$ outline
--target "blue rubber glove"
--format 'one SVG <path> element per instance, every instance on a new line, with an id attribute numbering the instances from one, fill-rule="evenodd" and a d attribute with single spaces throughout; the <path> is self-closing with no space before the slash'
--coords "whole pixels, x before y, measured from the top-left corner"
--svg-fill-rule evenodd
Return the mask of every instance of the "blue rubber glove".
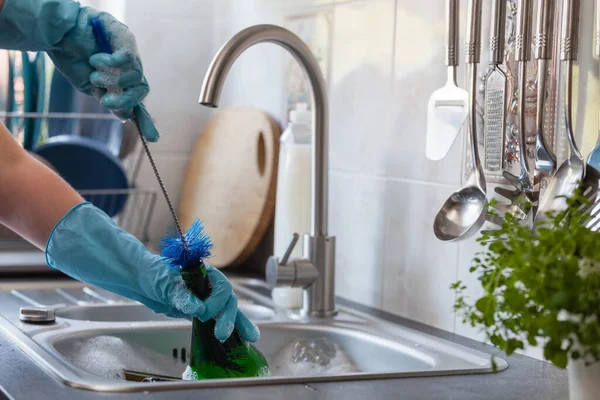
<path id="1" fill-rule="evenodd" d="M 142 132 L 148 141 L 157 141 L 159 136 L 146 110 L 140 104 L 150 90 L 144 74 L 134 37 L 127 27 L 109 14 L 101 12 L 89 7 L 81 7 L 78 3 L 71 0 L 6 0 L 0 14 L 0 48 L 35 51 L 45 51 L 70 83 L 82 92 L 95 97 L 123 121 L 130 119 L 134 108 L 140 122 L 147 128 Z M 102 53 L 94 35 L 90 22 L 91 18 L 96 16 L 99 18 L 105 28 L 109 40 L 114 51 L 111 55 Z"/>
<path id="2" fill-rule="evenodd" d="M 259 337 L 258 328 L 237 308 L 237 299 L 227 278 L 218 270 L 212 267 L 208 268 L 208 274 L 212 287 L 211 296 L 203 302 L 194 296 L 187 288 L 179 272 L 168 267 L 161 257 L 150 253 L 140 241 L 120 228 L 103 212 L 89 203 L 81 203 L 73 208 L 54 228 L 49 238 L 46 249 L 46 259 L 49 266 L 83 282 L 94 285 L 142 303 L 155 312 L 164 314 L 171 317 L 196 317 L 203 321 L 215 318 L 215 337 L 222 341 L 226 340 L 236 326 L 244 340 L 255 343 Z"/>

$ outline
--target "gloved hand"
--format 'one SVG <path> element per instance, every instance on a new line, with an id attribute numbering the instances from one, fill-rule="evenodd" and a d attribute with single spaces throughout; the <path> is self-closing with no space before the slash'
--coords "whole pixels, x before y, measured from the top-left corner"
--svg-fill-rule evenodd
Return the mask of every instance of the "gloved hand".
<path id="1" fill-rule="evenodd" d="M 134 37 L 127 27 L 108 14 L 89 7 L 81 7 L 78 3 L 71 0 L 6 0 L 4 6 L 0 12 L 0 48 L 35 51 L 46 51 L 56 66 L 71 84 L 83 93 L 94 96 L 123 121 L 132 118 L 132 109 L 136 108 L 136 115 L 145 128 L 142 132 L 148 141 L 157 141 L 159 136 L 147 112 L 141 103 L 150 90 L 144 74 Z M 93 16 L 98 16 L 105 29 L 114 53 L 111 55 L 102 53 L 94 35 L 90 22 Z"/>
<path id="2" fill-rule="evenodd" d="M 259 337 L 258 328 L 237 308 L 237 299 L 232 290 L 231 284 L 221 272 L 212 267 L 207 268 L 212 287 L 211 296 L 204 302 L 197 298 L 187 289 L 179 271 L 169 268 L 160 256 L 151 254 L 140 241 L 120 228 L 103 212 L 89 203 L 81 203 L 73 208 L 54 228 L 48 240 L 46 248 L 46 258 L 48 265 L 76 279 L 102 288 L 142 303 L 152 310 L 173 317 L 195 316 L 202 321 L 216 318 L 215 337 L 222 341 L 228 339 L 235 325 L 245 341 L 256 342 Z"/>

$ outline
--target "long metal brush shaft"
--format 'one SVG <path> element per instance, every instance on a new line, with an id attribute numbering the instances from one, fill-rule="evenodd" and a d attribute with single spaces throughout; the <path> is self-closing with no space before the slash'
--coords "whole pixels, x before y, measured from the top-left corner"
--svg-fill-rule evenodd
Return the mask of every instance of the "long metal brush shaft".
<path id="1" fill-rule="evenodd" d="M 186 247 L 185 239 L 183 232 L 176 214 L 153 158 L 151 154 L 146 140 L 141 131 L 136 114 L 133 111 L 132 115 L 132 119 L 140 137 L 145 151 L 147 155 L 156 178 L 159 184 L 161 190 L 169 208 L 175 223 L 178 232 L 182 240 L 182 244 Z M 101 21 L 98 17 L 92 17 L 90 21 L 94 35 L 103 52 L 109 54 L 113 54 L 113 51 L 108 40 Z"/>
<path id="2" fill-rule="evenodd" d="M 185 238 L 180 224 L 174 208 L 158 170 L 146 140 L 143 135 L 140 129 L 138 121 L 136 116 L 134 112 L 132 119 L 137 129 L 143 146 L 149 161 L 159 185 L 163 195 L 166 201 L 170 211 L 175 223 L 177 231 L 184 242 L 185 242 L 184 237 Z"/>

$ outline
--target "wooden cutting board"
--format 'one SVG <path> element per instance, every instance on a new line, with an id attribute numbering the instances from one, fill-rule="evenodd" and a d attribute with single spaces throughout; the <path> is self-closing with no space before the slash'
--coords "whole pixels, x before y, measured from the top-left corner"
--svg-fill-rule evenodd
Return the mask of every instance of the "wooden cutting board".
<path id="1" fill-rule="evenodd" d="M 236 107 L 222 110 L 214 117 L 196 142 L 188 165 L 184 179 L 179 210 L 181 223 L 186 230 L 196 218 L 201 219 L 214 244 L 213 255 L 207 262 L 218 268 L 239 266 L 257 247 L 264 235 L 274 215 L 280 135 L 281 130 L 276 121 L 265 113 L 255 108 Z"/>

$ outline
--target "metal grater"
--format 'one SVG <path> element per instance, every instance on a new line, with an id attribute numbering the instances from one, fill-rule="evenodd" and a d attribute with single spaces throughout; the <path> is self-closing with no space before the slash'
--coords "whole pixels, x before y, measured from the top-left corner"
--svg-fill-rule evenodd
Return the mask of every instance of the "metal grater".
<path id="1" fill-rule="evenodd" d="M 503 165 L 504 143 L 505 115 L 505 87 L 503 83 L 502 88 L 490 88 L 488 84 L 486 87 L 485 100 L 485 116 L 484 139 L 484 150 L 485 154 L 484 169 L 491 171 L 500 171 Z"/>
<path id="2" fill-rule="evenodd" d="M 504 60 L 505 36 L 506 8 L 507 4 L 505 0 L 492 0 L 492 7 L 490 46 L 491 55 L 490 62 L 492 69 L 486 77 L 484 93 L 485 98 L 484 117 L 484 168 L 491 172 L 497 172 L 503 168 L 504 152 L 504 140 L 506 113 L 506 94 L 507 78 L 500 66 Z"/>

